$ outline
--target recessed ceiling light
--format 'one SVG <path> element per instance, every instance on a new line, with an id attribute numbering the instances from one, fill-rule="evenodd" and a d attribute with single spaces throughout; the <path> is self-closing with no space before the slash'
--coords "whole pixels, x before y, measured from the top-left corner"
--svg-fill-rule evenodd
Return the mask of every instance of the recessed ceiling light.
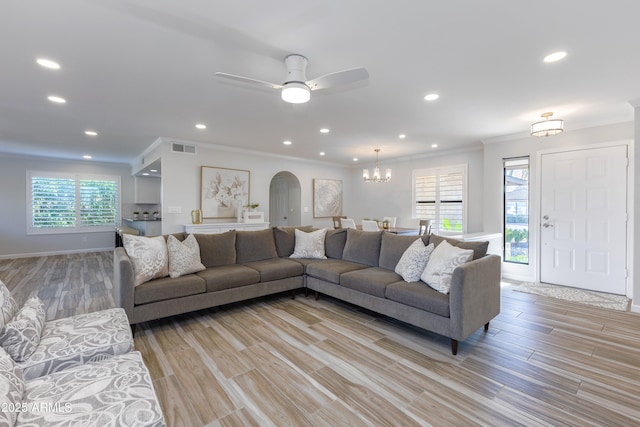
<path id="1" fill-rule="evenodd" d="M 559 51 L 548 55 L 544 58 L 544 62 L 549 63 L 558 61 L 566 57 L 567 53 L 568 52 L 563 51 Z"/>
<path id="2" fill-rule="evenodd" d="M 325 134 L 330 132 L 330 129 L 326 128 L 322 128 L 321 127 L 320 132 Z"/>
<path id="3" fill-rule="evenodd" d="M 57 96 L 48 96 L 48 100 L 49 100 L 56 103 L 66 103 L 66 101 L 64 98 Z"/>
<path id="4" fill-rule="evenodd" d="M 404 139 L 406 138 L 406 134 L 401 134 L 397 137 L 400 139 Z"/>
<path id="5" fill-rule="evenodd" d="M 324 153 L 323 151 L 318 154 L 321 156 L 325 156 L 325 151 Z"/>
<path id="6" fill-rule="evenodd" d="M 354 162 L 357 162 L 358 160 L 357 156 L 356 158 L 355 156 L 353 159 Z"/>
<path id="7" fill-rule="evenodd" d="M 147 172 L 143 172 L 142 175 L 144 176 L 148 176 L 151 175 Z"/>
<path id="8" fill-rule="evenodd" d="M 56 70 L 61 68 L 59 64 L 57 62 L 43 58 L 38 58 L 36 61 L 38 64 L 44 67 L 52 69 L 56 69 Z"/>
<path id="9" fill-rule="evenodd" d="M 438 99 L 440 95 L 433 93 L 425 96 L 424 99 L 428 101 L 432 101 Z"/>
<path id="10" fill-rule="evenodd" d="M 201 129 L 202 130 L 207 128 L 208 127 L 204 124 L 199 123 L 194 126 L 198 129 Z"/>
<path id="11" fill-rule="evenodd" d="M 437 148 L 438 146 L 438 144 L 435 144 L 435 143 L 430 146 L 433 148 Z"/>
<path id="12" fill-rule="evenodd" d="M 97 136 L 98 134 L 97 132 L 90 130 L 86 130 L 84 133 L 89 136 Z"/>
<path id="13" fill-rule="evenodd" d="M 92 156 L 90 155 L 83 155 L 83 158 L 86 159 L 92 159 Z"/>
<path id="14" fill-rule="evenodd" d="M 286 145 L 291 145 L 292 143 L 292 141 L 288 140 L 283 141 L 283 144 Z"/>
<path id="15" fill-rule="evenodd" d="M 156 169 L 150 169 L 150 172 L 155 173 L 159 171 Z"/>

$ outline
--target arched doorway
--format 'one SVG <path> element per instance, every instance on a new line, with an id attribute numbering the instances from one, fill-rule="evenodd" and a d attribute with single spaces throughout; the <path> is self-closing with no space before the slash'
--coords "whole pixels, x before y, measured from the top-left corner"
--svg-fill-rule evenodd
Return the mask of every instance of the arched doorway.
<path id="1" fill-rule="evenodd" d="M 272 226 L 297 226 L 302 225 L 301 212 L 301 187 L 298 178 L 292 173 L 285 171 L 280 171 L 272 179 L 270 185 L 270 204 L 269 219 Z"/>

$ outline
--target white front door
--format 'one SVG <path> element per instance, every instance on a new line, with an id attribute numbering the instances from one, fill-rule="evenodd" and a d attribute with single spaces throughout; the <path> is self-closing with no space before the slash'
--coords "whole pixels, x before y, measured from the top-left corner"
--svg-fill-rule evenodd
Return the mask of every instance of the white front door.
<path id="1" fill-rule="evenodd" d="M 541 244 L 540 277 L 543 282 L 617 294 L 625 294 L 627 230 L 627 146 L 613 146 L 541 155 Z"/>

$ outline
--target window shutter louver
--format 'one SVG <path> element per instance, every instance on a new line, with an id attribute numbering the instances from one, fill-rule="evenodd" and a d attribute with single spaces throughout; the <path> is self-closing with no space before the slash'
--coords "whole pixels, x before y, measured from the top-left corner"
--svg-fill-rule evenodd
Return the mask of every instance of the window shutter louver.
<path id="1" fill-rule="evenodd" d="M 434 219 L 432 226 L 433 233 L 444 232 L 459 234 L 465 233 L 464 203 L 466 176 L 466 167 L 442 168 L 418 170 L 414 171 L 415 217 L 421 219 Z"/>

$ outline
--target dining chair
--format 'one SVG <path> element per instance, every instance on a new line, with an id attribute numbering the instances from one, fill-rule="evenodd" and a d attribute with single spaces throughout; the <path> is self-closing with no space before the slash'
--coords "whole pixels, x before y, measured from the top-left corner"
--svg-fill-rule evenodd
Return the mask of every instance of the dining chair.
<path id="1" fill-rule="evenodd" d="M 378 223 L 376 221 L 370 220 L 362 220 L 362 230 L 365 231 L 379 231 Z"/>
<path id="2" fill-rule="evenodd" d="M 340 220 L 348 217 L 346 216 L 332 216 L 333 223 L 334 229 L 338 229 L 342 228 Z"/>
<path id="3" fill-rule="evenodd" d="M 389 225 L 389 227 L 395 227 L 396 225 L 396 223 L 397 217 L 383 217 L 382 222 L 388 221 Z"/>
<path id="4" fill-rule="evenodd" d="M 425 220 L 420 220 L 418 234 L 421 235 L 427 234 L 427 235 L 431 233 L 431 229 L 433 221 L 434 220 L 428 219 L 423 219 Z"/>
<path id="5" fill-rule="evenodd" d="M 356 225 L 354 219 L 350 218 L 340 218 L 341 228 L 351 228 L 356 229 Z"/>

